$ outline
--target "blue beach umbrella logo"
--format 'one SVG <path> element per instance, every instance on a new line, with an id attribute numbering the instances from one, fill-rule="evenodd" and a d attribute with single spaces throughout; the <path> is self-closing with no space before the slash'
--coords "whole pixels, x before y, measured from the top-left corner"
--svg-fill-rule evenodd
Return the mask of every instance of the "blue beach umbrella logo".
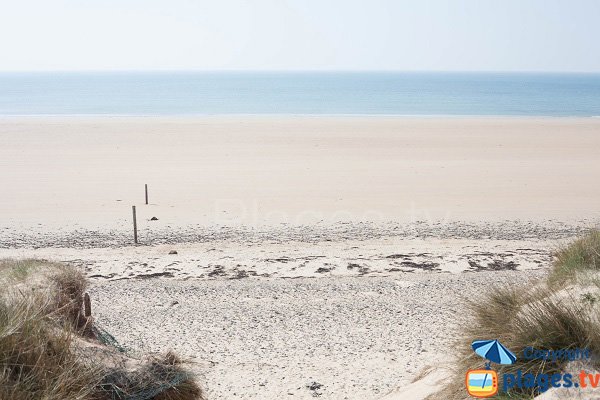
<path id="1" fill-rule="evenodd" d="M 491 370 L 491 363 L 509 365 L 516 362 L 516 356 L 508 349 L 497 340 L 477 340 L 472 342 L 471 346 L 476 354 L 487 360 L 485 365 L 485 369 L 477 369 L 467 371 L 466 378 L 466 388 L 469 395 L 479 398 L 485 398 L 493 396 L 498 392 L 498 375 L 496 371 Z"/>
<path id="2" fill-rule="evenodd" d="M 500 364 L 509 365 L 515 363 L 516 359 L 516 355 L 508 349 L 497 340 L 477 340 L 472 342 L 472 348 L 476 354 L 489 361 L 486 365 L 486 368 L 489 368 L 489 362 Z"/>

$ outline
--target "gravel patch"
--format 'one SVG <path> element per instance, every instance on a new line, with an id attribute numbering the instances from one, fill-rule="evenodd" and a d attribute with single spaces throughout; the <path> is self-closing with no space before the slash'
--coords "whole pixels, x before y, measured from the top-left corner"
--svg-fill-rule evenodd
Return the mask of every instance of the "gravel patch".
<path id="1" fill-rule="evenodd" d="M 544 271 L 485 271 L 475 273 L 453 274 L 401 274 L 393 278 L 319 278 L 205 281 L 161 279 L 95 282 L 91 290 L 95 320 L 115 336 L 119 342 L 131 351 L 156 351 L 172 348 L 194 362 L 193 367 L 207 387 L 211 399 L 281 399 L 285 398 L 374 399 L 408 382 L 425 366 L 448 361 L 464 307 L 464 299 L 478 295 L 494 284 L 527 285 L 530 280 L 543 276 Z"/>

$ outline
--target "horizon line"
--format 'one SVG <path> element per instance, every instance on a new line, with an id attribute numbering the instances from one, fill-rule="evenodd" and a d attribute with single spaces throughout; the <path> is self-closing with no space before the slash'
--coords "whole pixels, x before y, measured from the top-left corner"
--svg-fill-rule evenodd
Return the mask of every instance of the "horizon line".
<path id="1" fill-rule="evenodd" d="M 498 74 L 586 74 L 595 75 L 600 74 L 600 71 L 574 70 L 430 70 L 426 69 L 420 70 L 408 69 L 404 70 L 400 69 L 192 69 L 194 68 L 186 69 L 179 68 L 167 69 L 134 69 L 125 68 L 121 69 L 37 69 L 15 70 L 0 70 L 0 74 L 35 73 L 132 73 L 136 72 L 151 73 L 454 73 L 458 74 L 465 73 Z"/>

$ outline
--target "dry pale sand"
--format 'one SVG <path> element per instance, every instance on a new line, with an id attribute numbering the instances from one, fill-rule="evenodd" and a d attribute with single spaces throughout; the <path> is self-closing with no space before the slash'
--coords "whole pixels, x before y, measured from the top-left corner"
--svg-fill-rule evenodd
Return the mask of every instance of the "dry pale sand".
<path id="1" fill-rule="evenodd" d="M 171 347 L 191 358 L 212 399 L 278 400 L 284 398 L 377 399 L 409 382 L 422 367 L 448 361 L 458 317 L 464 314 L 464 301 L 496 283 L 523 284 L 546 273 L 556 247 L 599 223 L 600 119 L 462 119 L 286 117 L 124 118 L 57 118 L 0 119 L 0 257 L 37 257 L 66 262 L 82 268 L 93 282 L 91 290 L 97 321 L 133 351 Z M 132 246 L 131 205 L 137 205 L 140 245 Z M 150 186 L 150 205 L 144 205 L 144 183 Z"/>
<path id="2" fill-rule="evenodd" d="M 600 119 L 485 119 L 445 119 L 289 117 L 218 117 L 187 119 L 136 118 L 54 118 L 4 119 L 0 121 L 0 206 L 3 224 L 62 226 L 68 223 L 93 230 L 130 221 L 131 205 L 144 203 L 143 184 L 149 184 L 151 206 L 139 211 L 142 219 L 161 217 L 157 225 L 290 223 L 297 224 L 344 220 L 380 221 L 451 220 L 555 219 L 568 220 L 599 217 L 597 202 L 600 187 L 595 183 L 600 175 Z"/>

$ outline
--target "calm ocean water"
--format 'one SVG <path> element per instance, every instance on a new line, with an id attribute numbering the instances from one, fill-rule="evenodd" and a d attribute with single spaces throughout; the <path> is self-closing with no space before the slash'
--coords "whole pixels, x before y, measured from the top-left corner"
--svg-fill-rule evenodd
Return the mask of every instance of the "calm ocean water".
<path id="1" fill-rule="evenodd" d="M 525 116 L 600 116 L 600 74 L 462 73 L 238 73 L 231 72 L 213 73 L 178 72 L 168 73 L 123 72 L 119 73 L 0 73 L 0 115 L 202 115 L 225 114 L 309 114 L 342 115 L 380 114 L 389 115 L 492 115 Z"/>

